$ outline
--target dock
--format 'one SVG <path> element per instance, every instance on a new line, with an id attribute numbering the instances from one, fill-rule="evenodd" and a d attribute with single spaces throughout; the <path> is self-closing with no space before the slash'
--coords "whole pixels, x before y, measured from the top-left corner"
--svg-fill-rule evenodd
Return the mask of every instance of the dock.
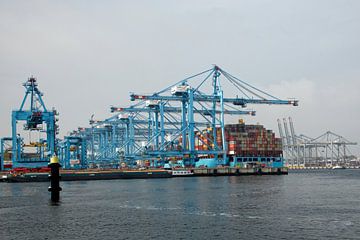
<path id="1" fill-rule="evenodd" d="M 63 170 L 60 172 L 61 176 L 61 181 L 73 181 L 96 180 L 132 179 L 164 178 L 189 177 L 205 177 L 228 176 L 264 175 L 284 175 L 288 174 L 288 169 L 284 167 L 282 168 L 237 168 L 224 167 L 220 168 L 192 168 L 176 169 L 177 172 L 183 170 L 192 174 L 176 175 L 172 174 L 172 170 L 161 170 L 157 169 L 139 170 L 78 170 L 80 171 Z M 9 172 L 0 172 L 0 178 L 2 182 L 45 182 L 49 181 L 48 177 L 49 173 L 43 172 L 37 172 L 13 174 Z"/>

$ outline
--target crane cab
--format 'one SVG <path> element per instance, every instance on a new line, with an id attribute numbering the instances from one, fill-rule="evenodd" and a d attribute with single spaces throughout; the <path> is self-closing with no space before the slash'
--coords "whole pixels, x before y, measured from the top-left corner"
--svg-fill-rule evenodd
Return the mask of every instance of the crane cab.
<path id="1" fill-rule="evenodd" d="M 184 85 L 175 86 L 171 88 L 171 94 L 177 96 L 181 96 L 185 94 L 187 94 L 187 92 L 190 88 L 190 86 L 186 84 L 182 84 Z"/>

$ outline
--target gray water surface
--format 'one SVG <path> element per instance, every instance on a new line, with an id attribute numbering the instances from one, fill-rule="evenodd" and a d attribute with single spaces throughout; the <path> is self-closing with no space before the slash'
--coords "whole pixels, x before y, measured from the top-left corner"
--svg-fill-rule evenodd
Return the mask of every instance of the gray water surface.
<path id="1" fill-rule="evenodd" d="M 330 170 L 326 171 L 294 172 L 286 176 L 201 177 L 165 179 L 62 182 L 61 204 L 57 206 L 49 205 L 48 183 L 0 183 L 0 240 L 18 239 L 187 239 L 360 239 L 360 170 Z"/>

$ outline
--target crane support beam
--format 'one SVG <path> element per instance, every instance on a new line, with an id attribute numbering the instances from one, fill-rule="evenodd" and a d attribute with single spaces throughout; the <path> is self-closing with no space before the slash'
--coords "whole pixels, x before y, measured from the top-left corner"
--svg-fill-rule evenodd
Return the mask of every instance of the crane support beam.
<path id="1" fill-rule="evenodd" d="M 298 100 L 278 100 L 256 99 L 234 98 L 224 98 L 223 101 L 225 103 L 232 103 L 235 105 L 245 106 L 248 104 L 258 104 L 279 105 L 289 105 L 298 106 Z M 132 94 L 130 95 L 130 99 L 131 101 L 140 100 L 153 100 L 174 101 L 178 101 L 187 100 L 187 97 L 179 96 L 171 96 L 149 95 L 142 95 Z M 220 96 L 206 95 L 194 95 L 194 101 L 201 102 L 211 102 L 215 101 L 219 103 L 220 103 Z"/>
<path id="2" fill-rule="evenodd" d="M 135 112 L 142 112 L 146 113 L 153 112 L 159 112 L 160 110 L 156 108 L 136 108 L 128 107 L 130 108 L 111 107 L 111 112 L 128 112 L 126 113 Z M 251 111 L 231 110 L 224 110 L 223 112 L 224 114 L 233 115 L 250 115 L 255 116 L 256 112 L 255 111 Z M 182 109 L 181 108 L 173 107 L 164 107 L 164 112 L 167 113 L 181 113 Z M 212 113 L 208 110 L 194 109 L 194 113 L 197 113 L 207 115 Z M 215 113 L 218 114 L 222 113 L 222 111 L 216 109 Z"/>

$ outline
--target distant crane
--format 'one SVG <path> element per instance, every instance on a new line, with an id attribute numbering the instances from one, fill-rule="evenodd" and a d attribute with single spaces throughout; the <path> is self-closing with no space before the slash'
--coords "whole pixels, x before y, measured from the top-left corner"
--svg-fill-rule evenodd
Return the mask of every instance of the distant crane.
<path id="1" fill-rule="evenodd" d="M 318 137 L 314 138 L 309 137 L 302 134 L 296 136 L 292 119 L 289 117 L 291 136 L 288 132 L 286 137 L 282 137 L 283 141 L 283 146 L 284 156 L 288 163 L 288 166 L 293 168 L 306 167 L 331 167 L 337 165 L 347 165 L 345 166 L 358 165 L 356 161 L 352 163 L 353 160 L 356 160 L 356 157 L 352 155 L 349 147 L 357 144 L 356 142 L 352 142 L 341 136 L 330 131 L 328 131 Z M 278 118 L 278 124 L 280 135 L 282 134 L 282 129 L 281 122 Z M 287 122 L 284 117 L 283 122 L 285 130 L 287 129 Z"/>

